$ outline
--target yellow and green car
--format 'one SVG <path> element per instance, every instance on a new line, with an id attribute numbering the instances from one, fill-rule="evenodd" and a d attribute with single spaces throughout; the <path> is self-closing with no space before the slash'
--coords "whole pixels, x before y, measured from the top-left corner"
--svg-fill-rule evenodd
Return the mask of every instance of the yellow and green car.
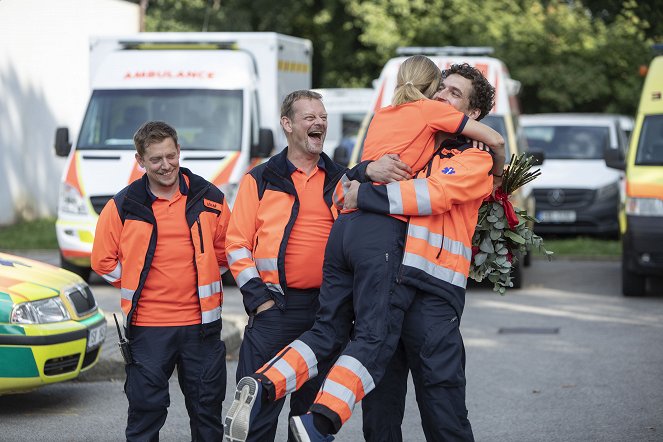
<path id="1" fill-rule="evenodd" d="M 4 394 L 30 390 L 46 384 L 69 380 L 77 377 L 81 371 L 89 369 L 97 362 L 106 333 L 106 320 L 89 287 L 80 277 L 68 271 L 40 262 L 0 252 L 0 394 Z"/>

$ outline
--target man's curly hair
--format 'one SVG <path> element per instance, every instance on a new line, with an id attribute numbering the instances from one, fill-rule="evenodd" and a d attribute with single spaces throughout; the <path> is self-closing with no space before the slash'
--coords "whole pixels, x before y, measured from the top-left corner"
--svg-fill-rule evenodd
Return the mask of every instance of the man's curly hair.
<path id="1" fill-rule="evenodd" d="M 447 69 L 442 71 L 442 77 L 443 79 L 452 74 L 457 74 L 472 81 L 473 91 L 469 98 L 469 105 L 470 109 L 474 109 L 478 108 L 481 112 L 477 120 L 483 119 L 490 111 L 494 105 L 495 93 L 495 89 L 488 81 L 479 70 L 466 63 L 454 64 Z"/>

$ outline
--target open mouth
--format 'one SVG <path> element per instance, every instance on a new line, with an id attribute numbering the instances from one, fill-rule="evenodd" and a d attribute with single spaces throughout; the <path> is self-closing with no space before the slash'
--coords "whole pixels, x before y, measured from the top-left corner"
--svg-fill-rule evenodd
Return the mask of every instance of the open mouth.
<path id="1" fill-rule="evenodd" d="M 322 142 L 323 132 L 321 131 L 315 131 L 315 130 L 308 133 L 308 137 L 317 142 Z"/>

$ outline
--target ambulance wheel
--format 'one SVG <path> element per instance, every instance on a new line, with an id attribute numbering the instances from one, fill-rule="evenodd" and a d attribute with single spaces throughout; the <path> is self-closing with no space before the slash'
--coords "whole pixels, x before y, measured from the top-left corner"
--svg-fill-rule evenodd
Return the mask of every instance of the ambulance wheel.
<path id="1" fill-rule="evenodd" d="M 645 276 L 629 271 L 623 263 L 622 265 L 622 292 L 625 297 L 640 297 L 645 295 L 646 289 L 646 276 Z"/>
<path id="2" fill-rule="evenodd" d="M 84 281 L 88 282 L 90 278 L 91 268 L 89 267 L 84 267 L 76 265 L 68 261 L 60 253 L 60 266 L 64 269 L 74 273 L 81 277 Z"/>

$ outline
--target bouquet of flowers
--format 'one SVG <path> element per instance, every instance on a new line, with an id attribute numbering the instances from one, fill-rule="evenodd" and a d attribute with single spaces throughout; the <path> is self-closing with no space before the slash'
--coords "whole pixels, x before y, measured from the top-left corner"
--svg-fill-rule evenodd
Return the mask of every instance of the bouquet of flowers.
<path id="1" fill-rule="evenodd" d="M 469 276 L 476 281 L 480 282 L 486 278 L 493 283 L 493 290 L 504 296 L 507 288 L 512 286 L 511 270 L 519 254 L 536 249 L 551 259 L 552 252 L 545 249 L 542 238 L 534 233 L 530 227 L 536 220 L 524 210 L 512 207 L 509 197 L 515 190 L 537 178 L 540 174 L 540 170 L 530 171 L 534 161 L 530 155 L 512 156 L 510 163 L 505 170 L 502 183 L 490 197 L 484 201 L 479 210 L 477 226 L 472 241 L 472 261 L 470 267 Z"/>

